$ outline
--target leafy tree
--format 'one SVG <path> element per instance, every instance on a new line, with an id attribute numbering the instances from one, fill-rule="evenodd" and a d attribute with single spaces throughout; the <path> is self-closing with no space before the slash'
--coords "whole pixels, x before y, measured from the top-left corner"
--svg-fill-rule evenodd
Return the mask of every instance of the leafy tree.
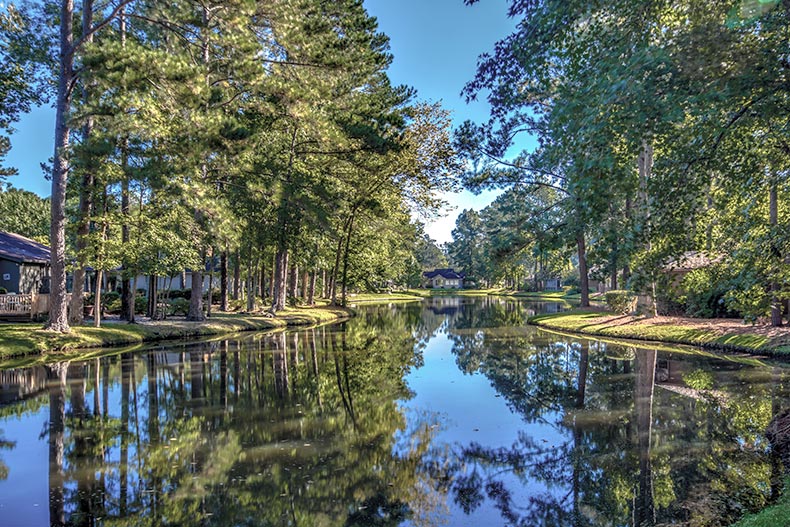
<path id="1" fill-rule="evenodd" d="M 0 230 L 18 234 L 35 240 L 44 244 L 48 244 L 49 228 L 49 199 L 43 199 L 31 192 L 15 188 L 9 185 L 0 190 Z"/>

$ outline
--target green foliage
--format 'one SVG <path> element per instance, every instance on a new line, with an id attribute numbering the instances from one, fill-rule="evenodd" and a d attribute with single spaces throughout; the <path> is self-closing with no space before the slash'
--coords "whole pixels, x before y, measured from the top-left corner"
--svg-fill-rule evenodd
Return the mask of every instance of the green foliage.
<path id="1" fill-rule="evenodd" d="M 728 291 L 725 297 L 725 301 L 730 308 L 740 313 L 746 322 L 755 323 L 759 318 L 767 316 L 770 310 L 770 297 L 767 293 L 763 285 L 747 282 L 737 284 L 735 288 Z"/>
<path id="2" fill-rule="evenodd" d="M 10 136 L 13 131 L 12 125 L 25 113 L 30 111 L 32 107 L 45 101 L 46 95 L 43 79 L 35 74 L 35 61 L 37 53 L 42 53 L 40 41 L 46 39 L 45 35 L 36 35 L 31 28 L 33 23 L 28 14 L 20 11 L 15 4 L 0 5 L 0 181 L 6 177 L 17 175 L 16 168 L 2 166 L 11 145 Z M 37 233 L 26 234 L 17 231 L 11 231 L 36 239 Z M 4 225 L 0 230 L 7 230 Z"/>
<path id="3" fill-rule="evenodd" d="M 693 371 L 687 372 L 682 375 L 683 381 L 690 387 L 696 390 L 709 390 L 714 388 L 714 382 L 713 375 L 708 371 L 699 369 Z"/>
<path id="4" fill-rule="evenodd" d="M 610 290 L 605 293 L 605 301 L 610 310 L 616 313 L 623 314 L 629 314 L 635 311 L 636 305 L 636 296 L 631 291 L 625 290 Z"/>
<path id="5" fill-rule="evenodd" d="M 734 315 L 732 309 L 736 304 L 727 302 L 727 298 L 732 288 L 732 282 L 726 278 L 718 267 L 710 267 L 701 269 L 695 269 L 686 274 L 680 284 L 680 290 L 682 294 L 678 300 L 684 304 L 686 315 L 694 317 L 711 318 L 726 317 Z"/>
<path id="6" fill-rule="evenodd" d="M 34 193 L 7 185 L 0 189 L 0 230 L 18 234 L 35 240 L 48 246 L 50 224 L 50 204 L 48 199 L 41 198 Z"/>
<path id="7" fill-rule="evenodd" d="M 178 297 L 170 300 L 168 304 L 168 314 L 172 316 L 180 315 L 187 316 L 189 309 L 189 299 L 182 297 Z"/>

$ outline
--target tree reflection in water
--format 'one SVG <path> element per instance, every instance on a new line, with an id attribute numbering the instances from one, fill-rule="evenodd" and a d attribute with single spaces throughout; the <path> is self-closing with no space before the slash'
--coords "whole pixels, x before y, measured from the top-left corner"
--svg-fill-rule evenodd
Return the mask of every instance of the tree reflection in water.
<path id="1" fill-rule="evenodd" d="M 469 373 L 479 372 L 489 378 L 495 390 L 507 399 L 509 407 L 523 418 L 524 428 L 509 448 L 493 448 L 473 442 L 459 447 L 449 477 L 454 501 L 467 514 L 486 506 L 496 507 L 508 525 L 551 526 L 629 525 L 643 527 L 675 522 L 698 526 L 726 526 L 746 511 L 764 507 L 772 497 L 770 477 L 773 467 L 762 434 L 772 415 L 771 400 L 787 400 L 787 375 L 778 368 L 753 369 L 731 362 L 690 355 L 565 338 L 515 327 L 510 332 L 501 330 L 502 324 L 522 319 L 517 307 L 488 302 L 471 312 L 457 314 L 449 331 L 459 369 Z M 534 439 L 553 429 L 561 438 L 555 445 Z M 710 386 L 694 386 L 699 370 L 708 374 Z M 773 374 L 773 385 L 754 378 Z M 532 488 L 527 498 L 515 497 Z M 473 331 L 469 328 L 500 328 Z"/>
<path id="2" fill-rule="evenodd" d="M 773 414 L 788 404 L 787 374 L 778 369 L 682 352 L 645 349 L 556 336 L 524 326 L 527 317 L 542 306 L 489 298 L 473 300 L 445 297 L 421 305 L 365 308 L 356 319 L 333 326 L 190 345 L 171 345 L 84 362 L 58 363 L 16 375 L 29 385 L 23 399 L 1 408 L 4 415 L 32 415 L 48 402 L 50 408 L 42 439 L 47 445 L 50 525 L 160 526 L 175 525 L 367 526 L 438 525 L 455 516 L 493 510 L 504 524 L 518 526 L 650 526 L 659 524 L 722 527 L 746 510 L 758 509 L 778 494 L 777 465 L 768 458 L 762 432 Z M 517 439 L 504 449 L 481 442 L 438 441 L 444 426 L 439 399 L 431 407 L 408 410 L 410 373 L 424 365 L 423 353 L 439 332 L 447 333 L 460 378 L 485 376 L 519 421 Z"/>
<path id="3" fill-rule="evenodd" d="M 56 364 L 47 367 L 50 417 L 46 431 L 49 449 L 50 524 L 55 525 L 139 525 L 400 525 L 409 518 L 437 516 L 418 508 L 438 505 L 417 495 L 431 488 L 418 474 L 434 430 L 421 424 L 410 431 L 407 450 L 394 446 L 408 427 L 398 403 L 411 397 L 403 377 L 420 362 L 419 340 L 436 329 L 422 328 L 419 311 L 372 311 L 347 324 L 286 333 L 248 335 L 238 340 L 156 348 L 141 354 L 127 354 L 84 363 Z"/>

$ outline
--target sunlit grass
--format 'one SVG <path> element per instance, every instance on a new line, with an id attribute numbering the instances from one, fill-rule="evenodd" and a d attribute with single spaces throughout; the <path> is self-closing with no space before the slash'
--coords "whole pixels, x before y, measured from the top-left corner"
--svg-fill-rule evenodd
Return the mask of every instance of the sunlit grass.
<path id="1" fill-rule="evenodd" d="M 626 324 L 619 325 L 611 317 L 612 313 L 584 310 L 574 310 L 560 313 L 537 315 L 529 319 L 528 323 L 554 329 L 601 336 L 713 347 L 736 350 L 767 352 L 779 355 L 790 353 L 790 347 L 786 346 L 771 348 L 769 338 L 763 335 L 747 333 L 739 334 L 722 334 L 716 331 L 675 324 L 653 324 L 650 319 L 637 319 Z"/>
<path id="2" fill-rule="evenodd" d="M 207 336 L 257 330 L 263 330 L 296 325 L 312 325 L 350 316 L 349 311 L 339 308 L 323 307 L 289 308 L 273 317 L 224 313 L 214 313 L 211 318 L 203 322 L 189 322 L 182 319 L 170 319 L 152 324 L 130 324 L 114 322 L 105 322 L 100 329 L 86 325 L 73 327 L 68 335 L 43 330 L 41 323 L 0 324 L 0 359 L 55 352 L 61 353 L 84 348 L 110 347 L 131 345 L 151 341 Z"/>

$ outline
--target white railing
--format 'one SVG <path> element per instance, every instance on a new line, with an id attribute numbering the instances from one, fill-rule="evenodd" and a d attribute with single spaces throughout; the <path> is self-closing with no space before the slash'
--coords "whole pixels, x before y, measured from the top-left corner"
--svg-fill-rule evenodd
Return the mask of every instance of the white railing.
<path id="1" fill-rule="evenodd" d="M 0 314 L 5 315 L 27 315 L 32 314 L 34 302 L 32 294 L 2 294 L 0 297 Z"/>

